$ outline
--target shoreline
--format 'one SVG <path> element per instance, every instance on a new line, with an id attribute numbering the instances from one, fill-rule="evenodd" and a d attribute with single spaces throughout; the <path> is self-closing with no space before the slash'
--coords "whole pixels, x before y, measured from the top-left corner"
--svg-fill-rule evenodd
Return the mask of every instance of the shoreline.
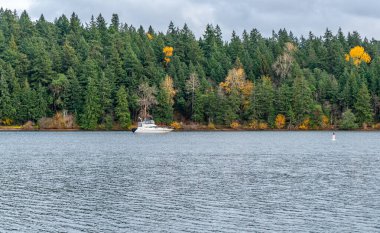
<path id="1" fill-rule="evenodd" d="M 305 130 L 301 129 L 257 129 L 241 128 L 237 129 L 227 128 L 219 128 L 211 129 L 199 127 L 200 128 L 188 128 L 174 129 L 173 132 L 298 132 L 329 131 L 347 131 L 370 132 L 376 132 L 380 131 L 380 129 L 371 128 L 367 129 L 352 129 L 348 130 L 344 129 L 309 129 Z M 37 128 L 31 129 L 27 129 L 20 127 L 13 127 L 15 126 L 8 127 L 0 126 L 0 132 L 11 132 L 20 131 L 29 132 L 27 131 L 34 132 L 39 132 L 37 131 L 46 132 L 103 132 L 115 132 L 119 131 L 124 132 L 132 131 L 130 129 L 124 130 L 126 129 L 116 129 L 106 130 L 104 129 L 86 130 L 78 128 L 70 129 L 41 129 Z"/>

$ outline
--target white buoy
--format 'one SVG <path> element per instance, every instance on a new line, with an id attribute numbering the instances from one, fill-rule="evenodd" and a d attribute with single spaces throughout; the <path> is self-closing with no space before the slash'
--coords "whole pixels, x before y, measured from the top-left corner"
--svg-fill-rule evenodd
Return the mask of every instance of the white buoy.
<path id="1" fill-rule="evenodd" d="M 335 141 L 336 140 L 336 136 L 334 131 L 332 137 L 332 141 Z"/>

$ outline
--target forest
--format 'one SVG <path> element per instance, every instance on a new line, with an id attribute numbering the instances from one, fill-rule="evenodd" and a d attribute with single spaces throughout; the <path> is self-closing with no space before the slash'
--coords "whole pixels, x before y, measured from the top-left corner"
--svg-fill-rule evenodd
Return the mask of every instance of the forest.
<path id="1" fill-rule="evenodd" d="M 180 27 L 171 22 L 166 32 L 159 32 L 150 27 L 146 29 L 120 22 L 117 13 L 108 21 L 100 14 L 83 23 L 75 12 L 69 17 L 63 15 L 50 22 L 41 15 L 38 20 L 32 21 L 26 10 L 19 15 L 16 11 L 0 8 L 0 125 L 23 125 L 27 123 L 43 128 L 56 128 L 75 127 L 88 130 L 99 129 L 129 129 L 139 116 L 152 115 L 157 123 L 180 127 L 184 124 L 204 125 L 211 129 L 216 127 L 258 129 L 332 129 L 380 128 L 380 43 L 373 39 L 362 38 L 357 31 L 345 33 L 340 29 L 335 33 L 327 29 L 323 35 L 314 35 L 311 31 L 307 36 L 295 37 L 291 31 L 282 29 L 268 37 L 263 37 L 258 30 L 244 31 L 241 36 L 233 32 L 230 40 L 224 41 L 219 25 L 207 25 L 202 36 L 198 39 L 186 24 Z"/>

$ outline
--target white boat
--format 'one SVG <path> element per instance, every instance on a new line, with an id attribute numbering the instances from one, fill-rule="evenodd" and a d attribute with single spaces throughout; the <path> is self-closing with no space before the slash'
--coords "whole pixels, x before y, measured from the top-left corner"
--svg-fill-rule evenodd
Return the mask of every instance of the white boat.
<path id="1" fill-rule="evenodd" d="M 154 120 L 150 118 L 146 118 L 143 120 L 142 121 L 140 117 L 139 119 L 141 120 L 138 123 L 138 127 L 132 129 L 132 132 L 137 133 L 167 133 L 172 131 L 174 129 L 165 127 L 160 127 L 155 124 Z"/>

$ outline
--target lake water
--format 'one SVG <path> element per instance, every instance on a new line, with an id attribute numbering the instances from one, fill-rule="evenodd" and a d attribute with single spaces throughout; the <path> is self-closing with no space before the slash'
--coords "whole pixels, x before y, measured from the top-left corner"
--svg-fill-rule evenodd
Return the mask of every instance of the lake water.
<path id="1" fill-rule="evenodd" d="M 331 132 L 175 132 L 164 135 L 137 135 L 127 132 L 0 132 L 0 232 L 14 231 L 19 232 L 380 232 L 380 132 L 337 132 L 337 141 L 331 141 Z"/>

